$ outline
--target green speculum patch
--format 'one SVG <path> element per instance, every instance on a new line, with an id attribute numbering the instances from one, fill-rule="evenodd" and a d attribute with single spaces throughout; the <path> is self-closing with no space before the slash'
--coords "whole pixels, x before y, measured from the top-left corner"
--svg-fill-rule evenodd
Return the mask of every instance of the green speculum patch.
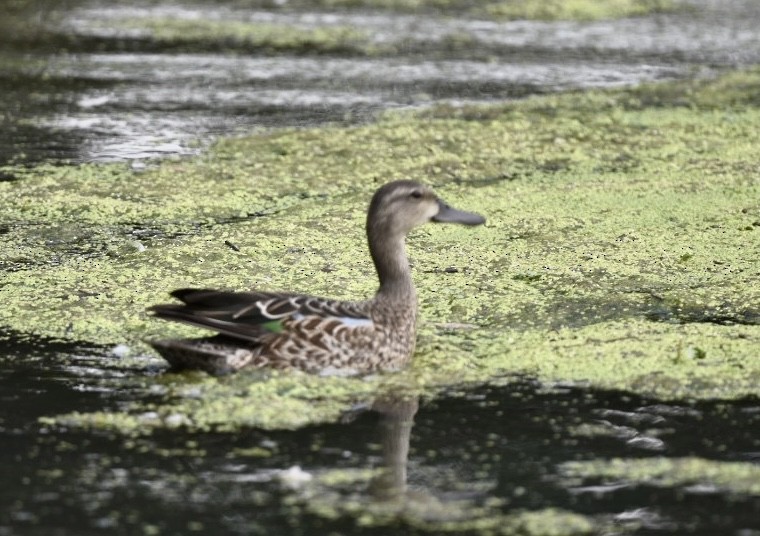
<path id="1" fill-rule="evenodd" d="M 279 131 L 220 141 L 206 156 L 190 160 L 168 161 L 138 174 L 119 164 L 5 169 L 18 180 L 1 183 L 0 257 L 3 263 L 1 324 L 19 332 L 106 345 L 127 344 L 135 357 L 123 362 L 126 369 L 144 369 L 149 350 L 142 340 L 199 334 L 197 330 L 151 319 L 143 311 L 177 287 L 266 288 L 353 299 L 371 296 L 377 284 L 363 234 L 365 207 L 374 188 L 388 180 L 405 177 L 428 182 L 451 204 L 487 215 L 486 227 L 427 226 L 414 232 L 407 242 L 422 306 L 418 350 L 409 371 L 368 380 L 281 374 L 226 379 L 173 375 L 140 383 L 160 382 L 173 394 L 147 408 L 139 404 L 125 414 L 67 415 L 60 422 L 142 431 L 175 424 L 203 430 L 241 426 L 288 427 L 334 419 L 347 404 L 395 388 L 424 394 L 467 382 L 484 382 L 506 374 L 528 374 L 544 380 L 564 380 L 670 398 L 735 398 L 758 394 L 760 375 L 758 349 L 760 198 L 755 140 L 760 136 L 759 72 L 735 73 L 713 82 L 672 84 L 622 91 L 574 93 L 497 106 L 434 109 L 418 114 L 389 115 L 373 126 Z"/>

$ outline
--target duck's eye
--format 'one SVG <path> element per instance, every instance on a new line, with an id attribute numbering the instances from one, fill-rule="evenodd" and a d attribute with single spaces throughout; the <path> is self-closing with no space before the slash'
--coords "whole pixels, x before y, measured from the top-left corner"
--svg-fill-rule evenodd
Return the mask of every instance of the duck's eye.
<path id="1" fill-rule="evenodd" d="M 411 191 L 410 197 L 417 199 L 423 198 L 421 197 L 423 196 L 422 192 L 418 191 L 413 191 L 412 193 Z"/>

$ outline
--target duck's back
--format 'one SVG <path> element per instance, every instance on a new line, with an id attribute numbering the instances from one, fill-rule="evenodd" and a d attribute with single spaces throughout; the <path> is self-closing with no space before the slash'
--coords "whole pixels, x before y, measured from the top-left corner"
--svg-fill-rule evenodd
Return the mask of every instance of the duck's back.
<path id="1" fill-rule="evenodd" d="M 205 338 L 152 341 L 152 346 L 176 369 L 201 369 L 213 374 L 222 374 L 249 367 L 293 368 L 311 372 L 320 372 L 333 369 L 349 374 L 399 368 L 406 364 L 414 351 L 416 324 L 416 302 L 401 305 L 377 299 L 361 302 L 343 302 L 304 296 L 283 296 L 277 301 L 269 295 L 264 296 L 271 308 L 261 307 L 259 311 L 274 311 L 254 326 L 233 325 L 253 310 L 250 304 L 236 312 L 226 311 L 224 316 L 210 306 L 219 296 L 214 296 L 201 300 L 185 291 L 179 295 L 187 300 L 186 304 L 154 309 L 154 314 L 183 319 L 186 323 L 226 330 L 224 334 Z M 289 310 L 283 302 L 291 304 Z"/>

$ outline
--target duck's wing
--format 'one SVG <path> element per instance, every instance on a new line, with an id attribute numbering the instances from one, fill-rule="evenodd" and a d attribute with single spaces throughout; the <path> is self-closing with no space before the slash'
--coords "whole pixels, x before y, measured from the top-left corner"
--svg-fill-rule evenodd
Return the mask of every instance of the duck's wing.
<path id="1" fill-rule="evenodd" d="M 164 304 L 151 307 L 148 312 L 159 318 L 181 322 L 200 327 L 208 328 L 231 337 L 253 341 L 258 341 L 265 333 L 280 333 L 292 326 L 311 319 L 332 319 L 348 327 L 371 326 L 372 322 L 365 302 L 342 302 L 310 296 L 267 292 L 238 292 L 203 289 L 179 289 L 170 294 L 183 303 L 180 304 Z"/>

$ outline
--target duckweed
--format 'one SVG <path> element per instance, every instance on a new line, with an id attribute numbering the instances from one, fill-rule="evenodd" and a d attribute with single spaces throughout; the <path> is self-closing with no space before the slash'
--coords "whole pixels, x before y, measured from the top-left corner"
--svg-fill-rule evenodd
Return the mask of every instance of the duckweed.
<path id="1" fill-rule="evenodd" d="M 184 49 L 197 48 L 204 50 L 217 47 L 235 49 L 263 49 L 271 52 L 286 51 L 301 51 L 307 53 L 349 53 L 354 51 L 369 52 L 369 38 L 364 33 L 351 27 L 341 26 L 310 28 L 282 24 L 221 20 L 172 19 L 152 18 L 125 19 L 117 22 L 116 27 L 131 31 L 138 31 L 159 45 L 176 47 Z"/>
<path id="2" fill-rule="evenodd" d="M 492 17 L 504 19 L 561 20 L 594 20 L 641 16 L 649 14 L 670 11 L 678 8 L 671 0 L 615 0 L 604 2 L 593 0 L 575 0 L 567 2 L 559 1 L 538 1 L 518 2 L 507 0 L 502 2 L 492 3 L 485 6 L 485 12 Z"/>
<path id="3" fill-rule="evenodd" d="M 59 422 L 137 431 L 172 425 L 201 429 L 247 426 L 290 427 L 337 418 L 346 405 L 398 386 L 427 394 L 452 385 L 517 374 L 632 391 L 664 398 L 734 398 L 758 394 L 760 371 L 758 349 L 760 198 L 755 140 L 760 136 L 760 72 L 754 69 L 707 82 L 682 82 L 627 90 L 580 92 L 493 106 L 439 107 L 414 114 L 389 114 L 373 125 L 275 131 L 219 141 L 207 155 L 189 160 L 165 161 L 140 173 L 118 164 L 4 168 L 19 179 L 0 183 L 0 257 L 2 265 L 0 324 L 17 331 L 60 339 L 129 347 L 135 356 L 121 365 L 136 372 L 148 366 L 146 338 L 185 336 L 199 331 L 148 318 L 145 307 L 164 300 L 169 289 L 188 286 L 289 289 L 349 299 L 371 295 L 377 283 L 362 233 L 365 208 L 373 190 L 387 180 L 404 177 L 430 182 L 452 204 L 487 215 L 487 226 L 475 229 L 431 225 L 414 232 L 407 242 L 422 305 L 418 352 L 409 371 L 377 378 L 317 378 L 289 374 L 228 379 L 196 378 L 201 397 L 181 396 L 186 375 L 171 375 L 162 380 L 176 393 L 154 408 L 137 404 L 127 413 L 58 416 Z M 154 411 L 156 420 L 139 417 Z"/>
<path id="4" fill-rule="evenodd" d="M 760 468 L 745 463 L 708 460 L 694 457 L 678 458 L 624 459 L 600 460 L 584 462 L 565 462 L 560 469 L 570 481 L 589 479 L 618 480 L 623 479 L 642 485 L 662 487 L 699 486 L 703 491 L 708 489 L 735 494 L 756 496 L 760 494 Z"/>

